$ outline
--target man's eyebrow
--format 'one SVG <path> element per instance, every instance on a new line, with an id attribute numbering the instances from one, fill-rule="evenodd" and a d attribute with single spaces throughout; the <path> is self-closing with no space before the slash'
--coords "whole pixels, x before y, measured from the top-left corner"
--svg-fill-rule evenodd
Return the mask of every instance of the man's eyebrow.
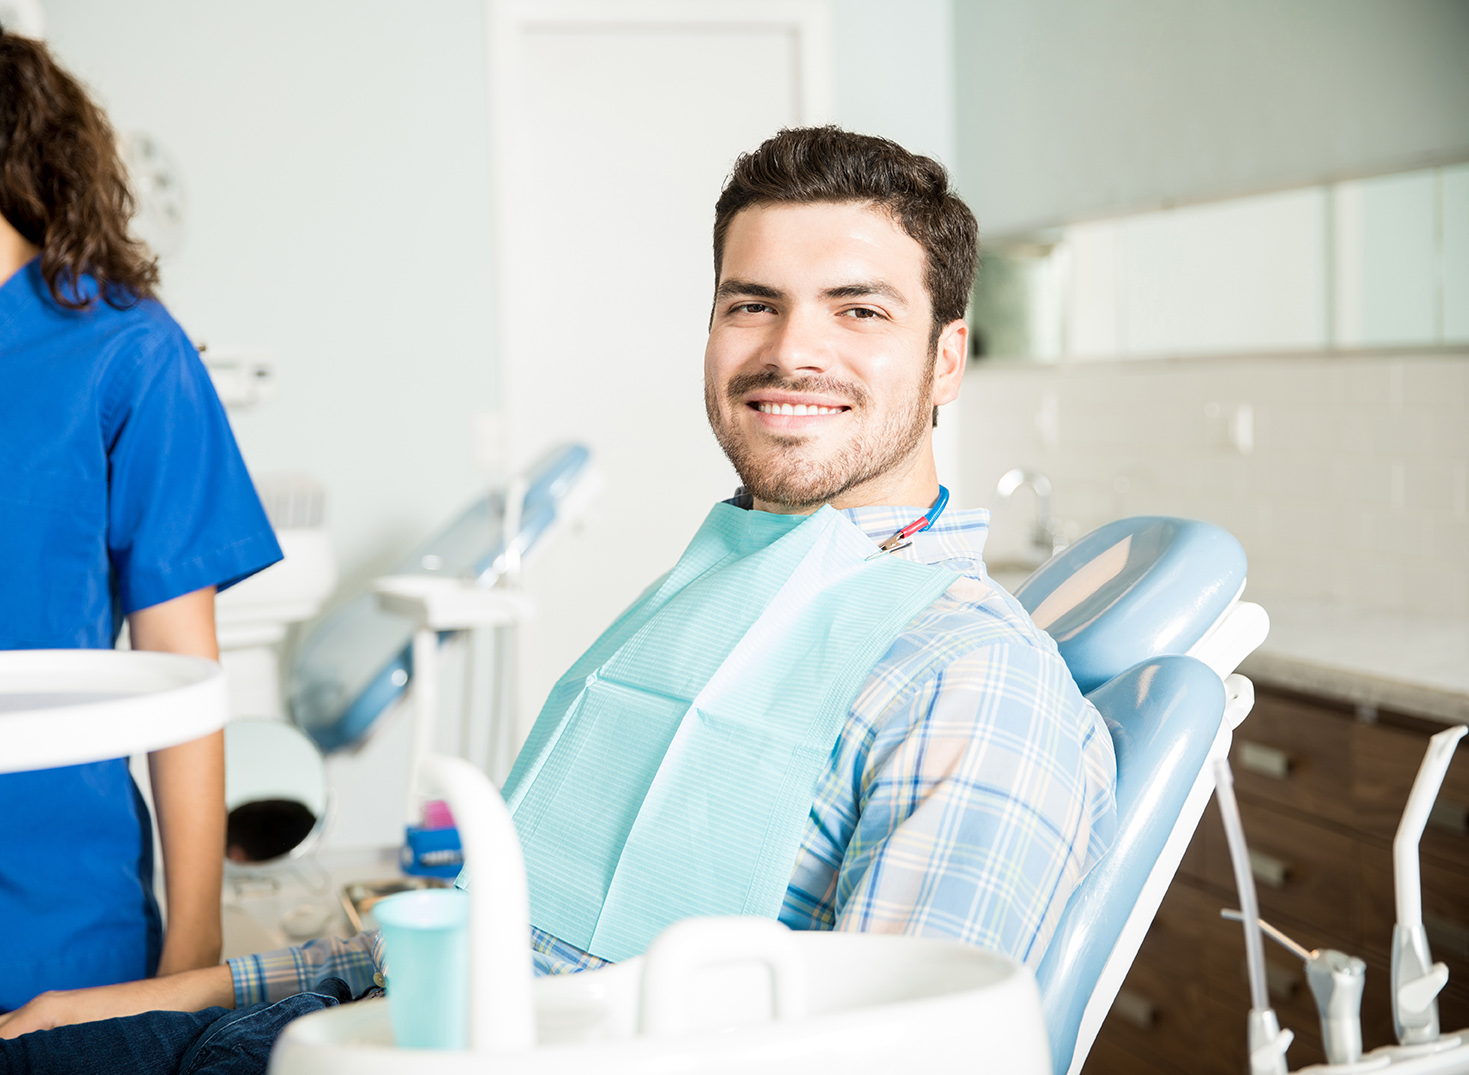
<path id="1" fill-rule="evenodd" d="M 765 285 L 734 279 L 722 281 L 716 289 L 715 297 L 716 301 L 738 296 L 776 300 L 784 298 L 784 293 L 778 289 Z"/>
<path id="2" fill-rule="evenodd" d="M 861 298 L 867 296 L 879 296 L 887 298 L 904 306 L 908 306 L 908 299 L 894 287 L 881 281 L 865 281 L 852 283 L 824 289 L 822 293 L 824 298 L 835 299 Z"/>

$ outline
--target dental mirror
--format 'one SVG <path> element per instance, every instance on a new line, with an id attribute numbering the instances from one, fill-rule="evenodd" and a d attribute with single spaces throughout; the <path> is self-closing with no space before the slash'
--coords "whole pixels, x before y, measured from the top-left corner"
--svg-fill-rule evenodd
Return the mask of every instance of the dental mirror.
<path id="1" fill-rule="evenodd" d="M 272 720 L 244 719 L 230 722 L 225 729 L 225 792 L 227 816 L 226 859 L 234 864 L 261 864 L 305 854 L 319 840 L 327 818 L 330 799 L 323 756 L 307 736 L 294 726 Z"/>

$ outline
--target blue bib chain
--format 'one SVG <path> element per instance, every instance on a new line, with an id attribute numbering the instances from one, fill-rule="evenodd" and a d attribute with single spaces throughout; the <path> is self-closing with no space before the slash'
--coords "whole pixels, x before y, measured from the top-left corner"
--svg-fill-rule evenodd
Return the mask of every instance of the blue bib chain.
<path id="1" fill-rule="evenodd" d="M 899 530 L 891 537 L 879 545 L 878 550 L 866 559 L 872 560 L 886 553 L 893 553 L 912 546 L 911 537 L 928 529 L 937 521 L 948 503 L 950 494 L 946 487 L 940 485 L 938 496 L 926 513 Z"/>

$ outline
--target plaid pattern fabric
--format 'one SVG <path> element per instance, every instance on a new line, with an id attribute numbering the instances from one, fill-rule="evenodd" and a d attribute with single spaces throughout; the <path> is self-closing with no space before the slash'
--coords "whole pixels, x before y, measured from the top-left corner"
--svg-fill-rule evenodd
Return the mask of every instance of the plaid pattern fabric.
<path id="1" fill-rule="evenodd" d="M 349 939 L 330 937 L 313 940 L 301 946 L 285 948 L 267 953 L 234 958 L 227 961 L 232 974 L 236 1008 L 267 1001 L 273 1002 L 312 988 L 326 977 L 337 977 L 346 982 L 354 997 L 374 984 L 374 977 L 384 962 L 382 937 L 379 931 L 359 932 Z"/>
<path id="2" fill-rule="evenodd" d="M 1049 636 L 1036 628 L 1014 598 L 988 579 L 981 560 L 989 513 L 951 510 L 897 556 L 951 569 L 962 577 L 900 634 L 859 692 L 820 781 L 779 919 L 793 929 L 834 929 L 951 938 L 1010 955 L 1032 966 L 1037 964 L 1073 889 L 1110 844 L 1115 828 L 1115 761 L 1111 739 L 1098 712 L 1080 694 Z M 533 928 L 533 957 L 537 974 L 574 972 L 603 965 L 604 961 Z M 918 515 L 912 508 L 879 506 L 846 510 L 844 514 L 879 543 Z M 284 952 L 251 959 L 284 968 Z M 236 970 L 237 1003 L 243 976 Z"/>

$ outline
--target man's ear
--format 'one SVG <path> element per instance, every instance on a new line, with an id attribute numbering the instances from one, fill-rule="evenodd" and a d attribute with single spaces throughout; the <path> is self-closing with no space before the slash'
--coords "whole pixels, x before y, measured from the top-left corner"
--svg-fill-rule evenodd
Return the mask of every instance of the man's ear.
<path id="1" fill-rule="evenodd" d="M 942 331 L 937 343 L 933 383 L 933 404 L 942 405 L 957 399 L 964 372 L 968 345 L 968 328 L 965 320 L 959 319 L 947 325 Z"/>

